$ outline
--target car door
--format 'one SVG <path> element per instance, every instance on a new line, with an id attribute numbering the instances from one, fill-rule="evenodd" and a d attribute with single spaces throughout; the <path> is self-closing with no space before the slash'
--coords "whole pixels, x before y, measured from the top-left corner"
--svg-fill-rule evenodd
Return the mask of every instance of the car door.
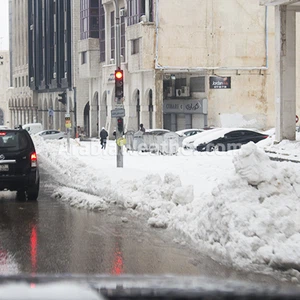
<path id="1" fill-rule="evenodd" d="M 243 144 L 247 143 L 246 141 L 245 134 L 244 130 L 234 130 L 236 131 L 232 131 L 224 135 L 224 144 L 226 151 L 231 150 L 239 149 Z"/>

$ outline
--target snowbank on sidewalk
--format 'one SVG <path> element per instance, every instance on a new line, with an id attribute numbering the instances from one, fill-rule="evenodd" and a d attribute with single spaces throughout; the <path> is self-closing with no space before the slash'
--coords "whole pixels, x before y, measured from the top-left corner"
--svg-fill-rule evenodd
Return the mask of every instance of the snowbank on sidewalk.
<path id="1" fill-rule="evenodd" d="M 208 242 L 213 249 L 230 258 L 232 262 L 241 267 L 253 264 L 265 264 L 272 267 L 284 270 L 293 268 L 300 270 L 300 181 L 296 173 L 300 170 L 289 163 L 276 164 L 270 161 L 263 151 L 256 148 L 255 144 L 249 143 L 239 151 L 233 161 L 236 171 L 236 175 L 218 186 L 212 191 L 213 197 L 212 201 L 205 205 L 199 218 L 197 231 L 199 238 Z"/>
<path id="2" fill-rule="evenodd" d="M 219 154 L 186 155 L 170 157 L 151 155 L 132 156 L 124 152 L 125 159 L 129 161 L 132 168 L 116 169 L 114 155 L 108 155 L 109 147 L 104 151 L 99 150 L 99 143 L 94 143 L 93 147 L 97 147 L 97 155 L 90 155 L 86 148 L 92 143 L 71 142 L 71 155 L 66 152 L 65 141 L 46 141 L 36 140 L 36 147 L 42 163 L 50 165 L 55 171 L 57 179 L 61 181 L 62 176 L 69 178 L 67 188 L 58 188 L 53 195 L 77 207 L 85 207 L 89 209 L 107 209 L 106 203 L 116 203 L 135 212 L 149 212 L 148 225 L 155 227 L 169 227 L 177 229 L 200 246 L 220 255 L 238 267 L 245 268 L 255 265 L 283 269 L 300 269 L 300 181 L 298 177 L 300 166 L 295 164 L 271 162 L 266 154 L 253 143 L 246 144 L 238 151 Z M 75 189 L 75 193 L 68 190 Z M 121 179 L 116 181 L 116 177 Z"/>

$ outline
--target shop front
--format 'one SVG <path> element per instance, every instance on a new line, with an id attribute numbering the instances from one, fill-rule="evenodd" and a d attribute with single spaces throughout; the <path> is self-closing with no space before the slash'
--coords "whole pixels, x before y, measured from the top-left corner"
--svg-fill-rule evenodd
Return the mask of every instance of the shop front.
<path id="1" fill-rule="evenodd" d="M 163 107 L 164 123 L 164 128 L 173 131 L 192 128 L 203 128 L 207 126 L 207 118 L 208 104 L 207 99 L 184 99 L 180 100 L 176 99 L 169 99 L 164 101 Z"/>

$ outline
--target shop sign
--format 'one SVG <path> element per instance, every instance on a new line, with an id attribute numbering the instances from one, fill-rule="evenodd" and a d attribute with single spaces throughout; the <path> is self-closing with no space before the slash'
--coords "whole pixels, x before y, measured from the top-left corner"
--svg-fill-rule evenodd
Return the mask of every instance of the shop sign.
<path id="1" fill-rule="evenodd" d="M 115 74 L 113 73 L 111 73 L 108 78 L 108 82 L 114 82 L 115 80 Z"/>
<path id="2" fill-rule="evenodd" d="M 209 80 L 210 88 L 211 89 L 231 89 L 231 77 L 226 77 L 210 76 Z"/>
<path id="3" fill-rule="evenodd" d="M 163 108 L 163 112 L 166 113 L 175 113 L 194 114 L 199 114 L 203 113 L 203 106 L 201 100 L 164 100 Z"/>

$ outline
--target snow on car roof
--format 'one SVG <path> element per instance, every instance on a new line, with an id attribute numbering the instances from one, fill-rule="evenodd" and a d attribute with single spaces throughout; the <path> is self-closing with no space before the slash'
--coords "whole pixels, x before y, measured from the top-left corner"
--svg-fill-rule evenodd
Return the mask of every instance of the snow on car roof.
<path id="1" fill-rule="evenodd" d="M 179 135 L 182 135 L 187 132 L 192 131 L 200 131 L 198 132 L 202 131 L 200 132 L 205 131 L 203 129 L 193 128 L 189 129 L 185 129 L 177 131 L 175 132 Z"/>
<path id="2" fill-rule="evenodd" d="M 207 136 L 208 135 L 212 133 L 213 132 L 215 132 L 220 130 L 223 128 L 216 128 L 214 129 L 206 130 L 197 134 L 194 135 L 186 138 L 184 139 L 182 145 L 183 143 L 183 146 L 191 145 L 196 140 L 201 137 Z"/>
<path id="3" fill-rule="evenodd" d="M 166 132 L 171 132 L 169 130 L 165 129 L 161 129 L 157 128 L 159 129 L 146 129 L 145 133 L 146 132 L 153 132 L 157 131 Z"/>

